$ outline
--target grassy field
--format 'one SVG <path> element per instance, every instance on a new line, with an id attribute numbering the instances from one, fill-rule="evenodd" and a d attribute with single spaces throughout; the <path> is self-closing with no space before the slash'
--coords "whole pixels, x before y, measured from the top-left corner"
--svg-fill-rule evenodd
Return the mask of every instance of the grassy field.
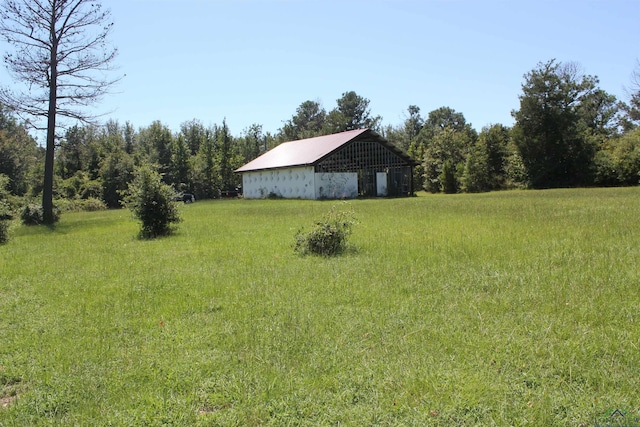
<path id="1" fill-rule="evenodd" d="M 181 207 L 183 220 L 176 236 L 150 241 L 136 240 L 138 227 L 127 210 L 65 214 L 56 229 L 15 227 L 10 243 L 0 247 L 0 426 L 89 425 L 130 426 L 435 425 L 593 426 L 610 422 L 606 411 L 624 409 L 628 425 L 640 414 L 640 188 L 500 192 L 477 195 L 426 195 L 405 199 L 349 201 L 359 221 L 351 237 L 352 249 L 337 258 L 300 257 L 293 252 L 294 234 L 321 217 L 335 202 L 288 200 L 233 200 L 201 202 Z"/>

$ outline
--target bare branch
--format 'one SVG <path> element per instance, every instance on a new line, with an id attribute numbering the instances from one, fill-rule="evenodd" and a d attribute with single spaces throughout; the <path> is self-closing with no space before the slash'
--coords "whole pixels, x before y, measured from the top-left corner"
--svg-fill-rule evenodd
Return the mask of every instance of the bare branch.
<path id="1" fill-rule="evenodd" d="M 99 3 L 88 0 L 7 0 L 0 8 L 0 34 L 16 51 L 4 54 L 4 62 L 14 79 L 25 84 L 26 89 L 20 95 L 8 96 L 6 92 L 0 95 L 0 100 L 18 111 L 23 106 L 24 113 L 47 118 L 48 108 L 48 92 L 52 85 L 51 79 L 55 78 L 56 98 L 60 107 L 66 107 L 58 112 L 60 116 L 81 120 L 84 115 L 81 109 L 98 101 L 121 77 L 110 79 L 104 78 L 104 72 L 113 70 L 112 63 L 118 53 L 115 48 L 105 50 L 106 41 L 113 27 L 108 10 L 103 10 Z M 88 31 L 97 27 L 99 32 Z M 88 120 L 94 116 L 87 115 Z M 38 89 L 43 93 L 37 94 Z"/>
<path id="2" fill-rule="evenodd" d="M 43 205 L 45 223 L 53 223 L 52 203 L 53 169 L 56 129 L 59 125 L 57 118 L 62 117 L 91 124 L 97 116 L 86 113 L 85 108 L 97 102 L 121 78 L 107 79 L 103 73 L 112 69 L 112 63 L 118 51 L 106 47 L 106 41 L 113 27 L 108 10 L 103 10 L 98 0 L 5 0 L 0 5 L 0 34 L 16 51 L 4 53 L 4 61 L 10 74 L 23 85 L 23 91 L 0 90 L 0 101 L 19 115 L 24 115 L 46 119 L 47 137 L 44 174 Z"/>

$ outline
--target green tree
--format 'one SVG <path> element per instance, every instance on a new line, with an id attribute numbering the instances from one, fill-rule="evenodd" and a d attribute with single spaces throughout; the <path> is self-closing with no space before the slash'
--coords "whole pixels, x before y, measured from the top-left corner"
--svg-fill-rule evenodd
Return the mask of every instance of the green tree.
<path id="1" fill-rule="evenodd" d="M 199 148 L 197 155 L 192 159 L 194 174 L 194 191 L 197 197 L 201 199 L 209 199 L 219 197 L 221 189 L 221 182 L 218 163 L 216 159 L 216 142 L 214 138 L 215 132 L 210 132 L 210 136 L 204 138 Z"/>
<path id="2" fill-rule="evenodd" d="M 190 156 L 195 156 L 199 151 L 202 143 L 208 136 L 209 130 L 205 128 L 203 124 L 198 120 L 194 119 L 190 121 L 184 122 L 180 125 L 180 135 L 182 135 L 190 151 Z"/>
<path id="3" fill-rule="evenodd" d="M 28 174 L 38 160 L 37 153 L 37 145 L 35 141 L 27 132 L 25 128 L 17 123 L 15 119 L 11 116 L 0 105 L 0 174 L 4 174 L 8 177 L 7 190 L 16 195 L 24 195 L 28 189 Z"/>
<path id="4" fill-rule="evenodd" d="M 464 170 L 461 180 L 461 187 L 462 191 L 471 193 L 489 191 L 492 189 L 492 184 L 490 177 L 488 163 L 488 157 L 487 152 L 483 149 L 482 145 L 476 144 L 471 150 L 466 159 Z"/>
<path id="5" fill-rule="evenodd" d="M 175 224 L 181 221 L 177 205 L 173 200 L 174 190 L 171 186 L 164 184 L 159 173 L 149 165 L 144 165 L 136 170 L 134 180 L 129 184 L 127 193 L 124 198 L 124 205 L 131 210 L 136 218 L 141 221 L 140 238 L 153 238 L 172 234 L 175 229 Z"/>
<path id="6" fill-rule="evenodd" d="M 447 128 L 460 132 L 467 132 L 471 129 L 464 116 L 463 113 L 457 112 L 452 108 L 444 106 L 430 112 L 423 126 L 427 136 L 434 135 Z"/>
<path id="7" fill-rule="evenodd" d="M 6 0 L 0 7 L 0 33 L 15 51 L 5 55 L 4 60 L 8 69 L 18 82 L 24 83 L 23 90 L 16 93 L 6 90 L 0 91 L 0 101 L 21 114 L 39 118 L 46 118 L 47 123 L 46 150 L 42 202 L 43 222 L 50 225 L 54 223 L 53 201 L 54 164 L 58 116 L 89 123 L 96 118 L 83 111 L 84 107 L 99 100 L 116 80 L 108 80 L 104 76 L 116 54 L 116 50 L 104 48 L 113 24 L 109 22 L 109 12 L 102 9 L 100 3 L 94 0 Z"/>
<path id="8" fill-rule="evenodd" d="M 85 161 L 83 152 L 85 147 L 84 128 L 75 125 L 66 130 L 65 137 L 61 141 L 56 156 L 58 173 L 61 178 L 66 179 L 71 177 L 77 172 L 82 170 L 85 166 Z"/>
<path id="9" fill-rule="evenodd" d="M 290 141 L 308 138 L 323 135 L 327 117 L 325 109 L 321 105 L 319 101 L 315 101 L 307 100 L 300 105 L 296 110 L 296 114 L 290 119 L 286 121 L 280 131 L 283 141 Z"/>
<path id="10" fill-rule="evenodd" d="M 444 162 L 449 159 L 456 170 L 463 170 L 466 154 L 477 137 L 475 130 L 466 121 L 463 114 L 449 107 L 441 107 L 430 112 L 418 135 L 414 139 L 409 148 L 409 154 L 415 159 L 421 162 L 420 166 L 414 168 L 414 182 L 417 188 L 422 187 L 431 192 L 439 192 L 442 188 L 440 179 Z"/>
<path id="11" fill-rule="evenodd" d="M 118 208 L 122 206 L 122 201 L 123 193 L 128 187 L 134 176 L 134 162 L 130 155 L 123 149 L 117 148 L 107 154 L 102 162 L 100 170 L 100 178 L 102 186 L 102 198 L 107 207 L 112 208 Z"/>
<path id="12" fill-rule="evenodd" d="M 132 124 L 128 120 L 125 124 L 123 134 L 124 132 L 124 147 L 126 152 L 131 155 L 135 153 L 136 149 L 136 132 Z"/>
<path id="13" fill-rule="evenodd" d="M 173 136 L 170 129 L 160 121 L 156 120 L 149 127 L 141 129 L 138 134 L 138 142 L 148 162 L 150 162 L 159 166 L 159 172 L 163 178 L 170 168 L 171 162 L 173 140 Z"/>
<path id="14" fill-rule="evenodd" d="M 98 127 L 93 125 L 87 125 L 83 126 L 75 125 L 66 130 L 65 135 L 56 151 L 56 162 L 57 166 L 56 170 L 59 177 L 67 179 L 74 175 L 79 171 L 86 171 L 92 180 L 99 178 L 101 163 L 104 157 L 109 150 L 107 134 Z"/>
<path id="15" fill-rule="evenodd" d="M 242 165 L 242 159 L 239 153 L 233 137 L 230 132 L 225 119 L 221 126 L 216 127 L 217 155 L 218 169 L 220 175 L 222 190 L 232 190 L 238 185 L 240 177 L 236 175 L 233 171 Z"/>
<path id="16" fill-rule="evenodd" d="M 451 128 L 446 127 L 435 135 L 428 146 L 425 151 L 423 163 L 424 173 L 424 188 L 428 191 L 435 193 L 442 191 L 449 193 L 455 193 L 461 188 L 461 175 L 463 171 L 467 153 L 473 142 L 468 133 L 457 131 Z"/>
<path id="17" fill-rule="evenodd" d="M 172 148 L 171 160 L 166 181 L 180 191 L 190 191 L 191 185 L 190 179 L 191 175 L 191 165 L 190 161 L 189 148 L 182 134 L 173 140 Z"/>
<path id="18" fill-rule="evenodd" d="M 267 135 L 263 135 L 262 125 L 254 124 L 244 130 L 242 135 L 237 141 L 241 157 L 244 163 L 251 161 L 267 150 Z"/>
<path id="19" fill-rule="evenodd" d="M 369 99 L 359 96 L 353 90 L 342 94 L 341 98 L 337 100 L 337 107 L 330 112 L 327 116 L 326 123 L 326 133 L 334 133 L 357 129 L 368 128 L 376 131 L 381 121 L 381 116 L 372 117 L 369 105 Z"/>
<path id="20" fill-rule="evenodd" d="M 516 121 L 513 132 L 514 140 L 524 163 L 531 185 L 535 188 L 562 187 L 588 184 L 592 178 L 594 167 L 594 157 L 598 147 L 591 136 L 600 131 L 606 132 L 606 107 L 609 103 L 610 97 L 597 89 L 598 78 L 590 76 L 581 76 L 574 64 L 562 64 L 552 60 L 545 63 L 539 63 L 537 68 L 526 74 L 520 97 L 520 109 L 511 113 Z M 603 102 L 602 107 L 589 105 L 591 101 Z"/>
<path id="21" fill-rule="evenodd" d="M 615 96 L 607 93 L 606 91 L 596 87 L 597 80 L 588 83 L 594 87 L 581 96 L 577 105 L 576 109 L 579 119 L 585 128 L 586 136 L 592 138 L 598 144 L 617 135 L 617 131 L 618 125 L 617 116 L 620 110 L 619 104 Z"/>
<path id="22" fill-rule="evenodd" d="M 385 137 L 387 140 L 403 150 L 408 152 L 413 142 L 420 132 L 424 124 L 424 120 L 420 114 L 420 107 L 411 104 L 407 109 L 408 114 L 402 125 L 395 128 L 391 126 L 388 127 L 385 133 Z"/>
<path id="23" fill-rule="evenodd" d="M 496 190 L 506 187 L 506 169 L 507 161 L 509 154 L 508 146 L 510 139 L 510 129 L 502 125 L 498 124 L 483 128 L 472 148 L 470 150 L 466 160 L 464 174 L 462 180 L 462 184 L 463 191 L 470 192 L 478 192 Z"/>
<path id="24" fill-rule="evenodd" d="M 521 156 L 512 138 L 511 139 L 507 148 L 508 155 L 505 160 L 505 176 L 506 180 L 505 184 L 505 188 L 528 188 L 530 181 Z"/>
<path id="25" fill-rule="evenodd" d="M 615 142 L 615 146 L 613 150 L 613 155 L 616 160 L 616 169 L 618 172 L 618 178 L 621 185 L 638 185 L 640 182 L 640 128 L 636 128 L 622 136 Z"/>
<path id="26" fill-rule="evenodd" d="M 640 182 L 640 126 L 626 133 L 618 138 L 613 138 L 606 141 L 596 156 L 596 184 L 605 186 L 618 185 L 638 185 Z"/>
<path id="27" fill-rule="evenodd" d="M 101 129 L 101 138 L 103 145 L 107 146 L 109 150 L 121 149 L 126 151 L 127 146 L 127 142 L 125 142 L 125 128 L 120 125 L 118 121 L 114 120 L 108 120 L 105 124 Z"/>

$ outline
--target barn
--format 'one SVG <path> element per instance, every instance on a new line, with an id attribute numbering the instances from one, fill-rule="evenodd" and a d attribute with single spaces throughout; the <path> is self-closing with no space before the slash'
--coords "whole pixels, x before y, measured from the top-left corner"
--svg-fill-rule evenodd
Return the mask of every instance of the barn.
<path id="1" fill-rule="evenodd" d="M 403 151 L 370 129 L 359 129 L 339 133 L 283 143 L 234 171 L 241 174 L 244 198 L 260 198 L 273 197 L 311 199 L 337 199 L 361 197 L 407 196 L 413 194 L 412 172 L 416 162 Z"/>

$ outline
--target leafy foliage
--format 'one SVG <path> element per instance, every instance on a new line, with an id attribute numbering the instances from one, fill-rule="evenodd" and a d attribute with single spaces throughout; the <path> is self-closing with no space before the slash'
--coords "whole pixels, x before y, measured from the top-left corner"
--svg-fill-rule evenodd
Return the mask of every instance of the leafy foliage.
<path id="1" fill-rule="evenodd" d="M 34 225 L 49 224 L 49 222 L 44 220 L 44 214 L 43 207 L 40 205 L 32 203 L 27 203 L 23 208 L 20 214 L 20 219 L 24 225 Z M 59 221 L 59 211 L 54 205 L 53 214 L 53 223 Z"/>
<path id="2" fill-rule="evenodd" d="M 442 129 L 438 129 L 433 137 L 429 142 L 424 154 L 423 166 L 424 168 L 424 188 L 429 191 L 436 193 L 441 191 L 447 193 L 456 193 L 460 187 L 460 181 L 466 156 L 473 143 L 473 139 L 472 134 L 464 130 L 460 131 L 452 127 L 447 126 Z"/>
<path id="3" fill-rule="evenodd" d="M 296 114 L 290 119 L 285 122 L 281 130 L 284 138 L 287 141 L 303 139 L 321 135 L 325 126 L 326 118 L 327 114 L 325 110 L 321 105 L 319 101 L 315 101 L 307 100 L 301 104 L 296 110 Z"/>
<path id="4" fill-rule="evenodd" d="M 9 221 L 0 219 L 0 244 L 4 244 L 8 242 L 9 240 Z"/>
<path id="5" fill-rule="evenodd" d="M 133 177 L 134 165 L 130 155 L 126 153 L 123 149 L 116 149 L 105 157 L 101 163 L 100 174 L 102 178 L 101 182 L 102 186 L 102 199 L 108 207 L 113 208 L 121 206 L 121 200 L 122 192 L 126 190 Z"/>
<path id="6" fill-rule="evenodd" d="M 516 121 L 513 137 L 524 162 L 531 184 L 535 188 L 561 187 L 591 184 L 593 179 L 594 159 L 600 141 L 613 135 L 612 122 L 616 112 L 614 98 L 597 88 L 598 78 L 591 76 L 582 76 L 574 64 L 562 64 L 552 60 L 545 63 L 539 63 L 537 68 L 525 75 L 525 82 L 522 87 L 523 93 L 520 97 L 520 109 L 512 113 Z"/>
<path id="7" fill-rule="evenodd" d="M 595 184 L 603 186 L 619 186 L 638 185 L 640 182 L 640 127 L 633 130 L 618 138 L 612 139 L 603 144 L 601 149 L 595 157 L 596 169 Z"/>
<path id="8" fill-rule="evenodd" d="M 464 173 L 462 179 L 462 190 L 468 192 L 480 192 L 500 189 L 506 187 L 506 172 L 505 167 L 507 163 L 507 158 L 509 153 L 508 148 L 510 133 L 509 129 L 502 125 L 495 125 L 483 128 L 476 142 L 467 156 Z"/>
<path id="9" fill-rule="evenodd" d="M 265 133 L 260 124 L 254 124 L 237 137 L 232 135 L 225 121 L 206 127 L 196 119 L 183 123 L 176 134 L 158 120 L 137 130 L 128 122 L 123 126 L 112 120 L 103 125 L 77 125 L 69 128 L 56 147 L 54 191 L 55 201 L 61 212 L 101 208 L 100 203 L 82 201 L 88 199 L 100 199 L 110 208 L 122 206 L 122 197 L 133 177 L 133 168 L 145 164 L 154 164 L 165 183 L 179 191 L 194 194 L 198 200 L 217 198 L 226 190 L 234 189 L 241 185 L 241 175 L 233 173 L 236 168 L 285 141 L 312 137 L 357 127 L 372 127 L 391 143 L 406 151 L 418 163 L 413 169 L 413 188 L 437 193 L 478 192 L 515 188 L 591 185 L 605 186 L 638 185 L 639 167 L 637 121 L 631 108 L 638 92 L 638 72 L 634 73 L 631 104 L 627 106 L 597 87 L 597 78 L 580 74 L 574 64 L 564 65 L 551 60 L 525 75 L 520 110 L 513 113 L 517 124 L 512 128 L 497 124 L 486 127 L 478 134 L 466 120 L 462 113 L 446 106 L 435 109 L 423 118 L 419 106 L 409 105 L 402 125 L 381 127 L 380 117 L 371 115 L 368 99 L 346 91 L 331 110 L 325 110 L 319 101 L 304 101 L 276 134 Z M 44 148 L 38 147 L 25 128 L 26 122 L 18 122 L 0 105 L 0 172 L 9 176 L 9 188 L 14 208 L 25 204 L 17 199 L 42 197 L 44 190 Z M 395 193 L 389 182 L 390 195 Z"/>
<path id="10" fill-rule="evenodd" d="M 28 188 L 28 176 L 29 170 L 36 161 L 37 157 L 37 147 L 36 142 L 27 132 L 24 126 L 18 124 L 15 118 L 9 115 L 5 108 L 0 103 L 0 174 L 4 174 L 11 178 L 7 187 L 10 192 L 17 195 L 22 195 L 26 193 Z"/>
<path id="11" fill-rule="evenodd" d="M 133 182 L 129 184 L 127 193 L 124 198 L 124 205 L 131 210 L 136 218 L 141 221 L 140 237 L 146 239 L 169 235 L 174 232 L 174 224 L 181 221 L 177 205 L 173 199 L 174 191 L 172 187 L 163 183 L 160 174 L 149 166 L 145 165 L 136 170 Z"/>
<path id="12" fill-rule="evenodd" d="M 60 212 L 88 212 L 105 210 L 108 208 L 105 204 L 101 199 L 93 198 L 89 198 L 85 199 L 56 199 L 56 206 Z"/>
<path id="13" fill-rule="evenodd" d="M 9 239 L 9 221 L 13 216 L 11 213 L 10 207 L 8 199 L 10 193 L 5 189 L 8 187 L 9 181 L 8 177 L 4 174 L 0 174 L 0 244 L 6 243 Z"/>
<path id="14" fill-rule="evenodd" d="M 377 128 L 381 120 L 380 116 L 372 116 L 369 106 L 370 100 L 359 95 L 353 91 L 349 91 L 342 94 L 342 97 L 336 101 L 337 107 L 328 113 L 326 120 L 327 122 L 327 133 L 333 133 L 364 128 L 378 129 Z"/>
<path id="15" fill-rule="evenodd" d="M 305 255 L 312 254 L 324 256 L 332 256 L 342 253 L 347 247 L 347 237 L 352 233 L 352 228 L 356 223 L 354 210 L 348 208 L 348 204 L 345 202 L 332 206 L 331 210 L 320 220 L 316 222 L 314 228 L 306 234 L 301 230 L 295 235 L 295 251 L 300 254 Z"/>

